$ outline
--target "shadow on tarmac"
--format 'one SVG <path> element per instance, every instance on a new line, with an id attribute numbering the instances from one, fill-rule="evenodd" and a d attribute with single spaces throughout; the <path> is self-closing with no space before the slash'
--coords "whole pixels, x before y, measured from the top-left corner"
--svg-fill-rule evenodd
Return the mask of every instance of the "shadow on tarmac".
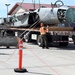
<path id="1" fill-rule="evenodd" d="M 52 74 L 40 73 L 32 72 L 28 72 L 28 73 L 40 75 L 54 75 Z"/>
<path id="2" fill-rule="evenodd" d="M 61 47 L 56 47 L 63 50 L 75 50 L 75 45 L 71 44 L 67 45 L 69 46 Z"/>
<path id="3" fill-rule="evenodd" d="M 11 54 L 4 53 L 0 53 L 0 55 L 9 55 Z"/>

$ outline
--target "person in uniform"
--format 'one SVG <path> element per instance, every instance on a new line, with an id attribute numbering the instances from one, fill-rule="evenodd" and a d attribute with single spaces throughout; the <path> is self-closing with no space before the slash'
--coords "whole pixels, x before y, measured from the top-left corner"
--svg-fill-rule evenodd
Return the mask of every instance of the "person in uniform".
<path id="1" fill-rule="evenodd" d="M 42 42 L 42 48 L 46 48 L 45 47 L 48 49 L 49 49 L 47 39 L 46 33 L 47 31 L 43 23 L 40 24 L 41 28 L 40 26 L 40 31 Z"/>

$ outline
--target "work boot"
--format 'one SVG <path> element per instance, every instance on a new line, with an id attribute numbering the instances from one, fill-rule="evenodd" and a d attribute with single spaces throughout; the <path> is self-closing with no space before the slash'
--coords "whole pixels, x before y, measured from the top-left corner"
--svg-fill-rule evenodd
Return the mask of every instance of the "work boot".
<path id="1" fill-rule="evenodd" d="M 46 49 L 49 49 L 49 47 L 46 47 Z"/>
<path id="2" fill-rule="evenodd" d="M 45 47 L 42 47 L 43 50 Z"/>

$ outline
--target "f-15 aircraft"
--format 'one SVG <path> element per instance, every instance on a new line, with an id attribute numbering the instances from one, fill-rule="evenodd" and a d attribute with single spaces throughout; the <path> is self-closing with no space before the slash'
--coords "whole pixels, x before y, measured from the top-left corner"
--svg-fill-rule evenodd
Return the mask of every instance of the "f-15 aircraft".
<path id="1" fill-rule="evenodd" d="M 23 14 L 21 14 L 17 16 L 12 17 L 13 22 L 12 20 L 11 25 L 11 26 L 18 27 L 28 27 L 35 23 L 39 23 L 43 22 L 45 24 L 52 25 L 56 25 L 60 23 L 74 23 L 75 21 L 75 16 L 74 18 L 75 14 L 75 9 L 68 6 L 65 6 L 63 2 L 59 0 L 57 1 L 53 4 L 51 2 L 51 8 L 41 7 L 33 11 L 26 12 Z M 61 3 L 60 7 L 58 3 L 59 2 Z"/>

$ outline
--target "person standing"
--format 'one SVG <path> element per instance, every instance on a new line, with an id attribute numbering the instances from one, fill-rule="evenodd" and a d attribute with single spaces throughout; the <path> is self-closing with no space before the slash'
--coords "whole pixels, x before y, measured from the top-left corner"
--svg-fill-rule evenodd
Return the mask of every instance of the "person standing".
<path id="1" fill-rule="evenodd" d="M 42 48 L 46 48 L 45 47 L 48 49 L 49 49 L 47 39 L 46 33 L 47 31 L 43 23 L 40 24 L 41 28 L 40 26 L 40 31 L 42 42 Z"/>

